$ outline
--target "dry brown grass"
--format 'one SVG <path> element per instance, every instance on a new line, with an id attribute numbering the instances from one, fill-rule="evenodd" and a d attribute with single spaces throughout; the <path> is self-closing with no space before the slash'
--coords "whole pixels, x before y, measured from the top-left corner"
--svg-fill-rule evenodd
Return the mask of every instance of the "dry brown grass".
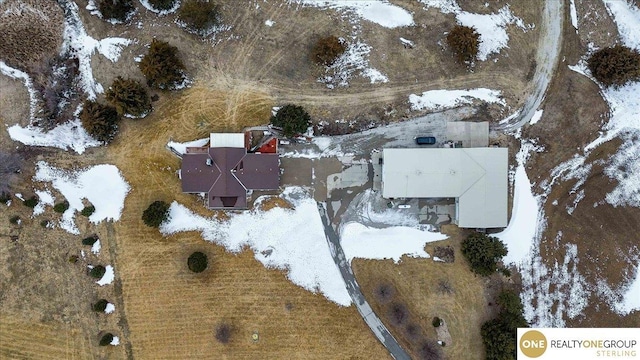
<path id="1" fill-rule="evenodd" d="M 487 320 L 487 302 L 484 289 L 484 280 L 471 272 L 458 248 L 464 232 L 450 225 L 445 232 L 450 236 L 450 240 L 427 245 L 427 251 L 432 253 L 434 245 L 451 244 L 456 250 L 454 263 L 441 263 L 426 259 L 404 258 L 401 263 L 394 265 L 393 261 L 363 260 L 354 260 L 352 265 L 359 283 L 375 312 L 379 314 L 392 333 L 406 349 L 413 349 L 420 344 L 421 336 L 408 337 L 405 327 L 395 328 L 388 319 L 388 304 L 380 304 L 374 295 L 374 291 L 379 284 L 390 284 L 397 290 L 390 303 L 402 303 L 406 305 L 411 315 L 406 324 L 418 324 L 427 338 L 436 339 L 436 333 L 431 323 L 434 316 L 438 316 L 447 322 L 453 341 L 442 350 L 449 359 L 484 359 L 484 351 L 480 331 L 481 324 Z M 453 294 L 444 294 L 438 291 L 439 281 L 447 279 L 453 288 Z M 418 359 L 417 354 L 414 349 L 411 354 Z"/>
<path id="2" fill-rule="evenodd" d="M 122 219 L 114 224 L 118 253 L 116 268 L 123 283 L 123 296 L 134 357 L 144 359 L 175 359 L 196 358 L 237 359 L 276 358 L 301 359 L 319 358 L 334 359 L 381 359 L 387 356 L 384 349 L 371 334 L 354 307 L 342 308 L 291 283 L 281 271 L 265 269 L 254 257 L 251 251 L 231 255 L 221 247 L 205 242 L 197 233 L 182 233 L 164 239 L 157 230 L 145 226 L 140 218 L 144 209 L 154 200 L 171 201 L 175 199 L 201 214 L 209 216 L 216 214 L 205 209 L 198 197 L 180 193 L 180 183 L 174 171 L 180 166 L 180 160 L 163 147 L 169 139 L 184 141 L 206 136 L 213 131 L 237 131 L 245 126 L 262 124 L 267 121 L 272 103 L 268 96 L 248 86 L 227 87 L 200 85 L 165 100 L 146 120 L 126 122 L 118 138 L 110 147 L 107 161 L 117 165 L 133 189 L 126 199 Z M 194 251 L 202 251 L 208 255 L 210 267 L 196 276 L 187 269 L 187 257 Z M 229 344 L 222 344 L 215 340 L 215 327 L 224 322 L 232 326 L 233 330 Z M 260 340 L 254 343 L 250 338 L 254 331 L 259 332 Z"/>
<path id="3" fill-rule="evenodd" d="M 91 350 L 97 344 L 91 344 L 83 335 L 82 331 L 72 324 L 53 323 L 47 324 L 31 321 L 27 322 L 18 318 L 2 315 L 0 319 L 0 358 L 5 359 L 85 359 L 94 357 Z"/>
<path id="4" fill-rule="evenodd" d="M 271 196 L 261 202 L 256 208 L 262 211 L 268 211 L 276 207 L 281 208 L 288 209 L 292 209 L 294 208 L 292 204 L 286 200 L 278 196 Z"/>
<path id="5" fill-rule="evenodd" d="M 24 70 L 34 63 L 51 56 L 55 55 L 62 42 L 63 17 L 62 10 L 54 1 L 25 0 L 8 0 L 0 4 L 0 50 L 1 58 L 11 65 L 16 66 Z"/>

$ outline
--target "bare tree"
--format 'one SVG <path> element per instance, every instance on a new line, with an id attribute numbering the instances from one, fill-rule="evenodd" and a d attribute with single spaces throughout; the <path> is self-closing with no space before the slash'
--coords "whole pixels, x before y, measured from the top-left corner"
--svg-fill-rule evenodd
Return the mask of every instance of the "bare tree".
<path id="1" fill-rule="evenodd" d="M 24 161 L 22 155 L 16 152 L 10 152 L 0 151 L 0 193 L 5 192 L 9 193 L 9 188 L 17 179 Z"/>

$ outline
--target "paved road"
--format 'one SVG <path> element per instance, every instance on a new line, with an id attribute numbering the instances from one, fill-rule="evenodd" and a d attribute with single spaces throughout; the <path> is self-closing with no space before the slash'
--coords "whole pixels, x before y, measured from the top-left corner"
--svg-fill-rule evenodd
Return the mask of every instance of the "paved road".
<path id="1" fill-rule="evenodd" d="M 532 82 L 534 87 L 518 115 L 506 122 L 498 125 L 494 130 L 515 130 L 529 122 L 544 100 L 548 87 L 558 64 L 562 41 L 565 12 L 565 0 L 546 0 L 542 14 L 541 23 L 537 26 L 541 31 L 536 56 L 536 61 L 537 65 Z"/>
<path id="2" fill-rule="evenodd" d="M 325 229 L 325 233 L 332 256 L 341 273 L 346 285 L 348 291 L 357 309 L 374 334 L 390 353 L 393 358 L 397 360 L 411 360 L 409 356 L 395 339 L 377 316 L 365 299 L 355 278 L 350 265 L 345 256 L 338 236 L 332 226 L 326 209 L 325 204 L 318 202 L 318 209 Z"/>

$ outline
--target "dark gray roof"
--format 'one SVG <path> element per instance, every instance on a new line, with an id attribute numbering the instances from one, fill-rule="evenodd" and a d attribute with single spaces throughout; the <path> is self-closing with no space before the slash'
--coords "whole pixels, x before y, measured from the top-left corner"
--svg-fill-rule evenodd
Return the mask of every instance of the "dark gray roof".
<path id="1" fill-rule="evenodd" d="M 183 155 L 181 174 L 183 192 L 194 193 L 207 193 L 208 203 L 208 208 L 230 208 L 241 209 L 247 207 L 246 196 L 247 190 L 274 190 L 279 188 L 279 160 L 277 154 L 247 154 L 245 148 L 225 148 L 208 148 L 207 153 L 187 153 Z M 210 159 L 210 165 L 207 165 L 207 159 Z"/>

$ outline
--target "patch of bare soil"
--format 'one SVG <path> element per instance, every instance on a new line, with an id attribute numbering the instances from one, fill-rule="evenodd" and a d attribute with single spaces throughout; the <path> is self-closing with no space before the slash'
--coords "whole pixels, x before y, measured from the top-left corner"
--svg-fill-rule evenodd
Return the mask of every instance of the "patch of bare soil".
<path id="1" fill-rule="evenodd" d="M 580 189 L 584 189 L 584 198 L 580 201 L 572 188 L 578 180 L 559 181 L 553 188 L 544 207 L 547 220 L 547 227 L 540 244 L 540 251 L 543 261 L 549 268 L 563 263 L 568 244 L 576 244 L 578 251 L 578 261 L 572 263 L 590 285 L 589 304 L 582 314 L 574 319 L 565 319 L 568 326 L 593 327 L 604 327 L 612 325 L 636 327 L 640 325 L 640 313 L 636 312 L 626 316 L 617 315 L 610 310 L 609 299 L 598 297 L 595 284 L 599 281 L 605 281 L 615 290 L 629 280 L 629 274 L 633 274 L 633 265 L 629 263 L 630 255 L 636 252 L 639 245 L 636 235 L 640 229 L 640 209 L 627 207 L 613 207 L 605 202 L 603 197 L 617 185 L 603 171 L 604 164 L 621 146 L 620 139 L 615 139 L 593 150 L 584 164 L 592 164 L 593 168 Z M 549 177 L 552 169 L 562 162 L 570 159 L 576 154 L 582 154 L 583 147 L 596 138 L 601 127 L 608 119 L 609 108 L 599 93 L 598 86 L 585 77 L 568 69 L 566 64 L 575 64 L 586 51 L 587 40 L 583 34 L 589 33 L 590 39 L 602 45 L 612 45 L 616 32 L 615 26 L 608 17 L 601 1 L 578 1 L 579 13 L 594 19 L 595 25 L 580 21 L 579 37 L 568 21 L 565 29 L 563 53 L 566 57 L 566 62 L 561 64 L 547 96 L 542 120 L 535 125 L 527 127 L 523 133 L 525 138 L 536 138 L 545 148 L 545 152 L 533 154 L 527 165 L 527 171 L 532 181 L 538 184 Z M 599 31 L 591 36 L 597 26 Z"/>

